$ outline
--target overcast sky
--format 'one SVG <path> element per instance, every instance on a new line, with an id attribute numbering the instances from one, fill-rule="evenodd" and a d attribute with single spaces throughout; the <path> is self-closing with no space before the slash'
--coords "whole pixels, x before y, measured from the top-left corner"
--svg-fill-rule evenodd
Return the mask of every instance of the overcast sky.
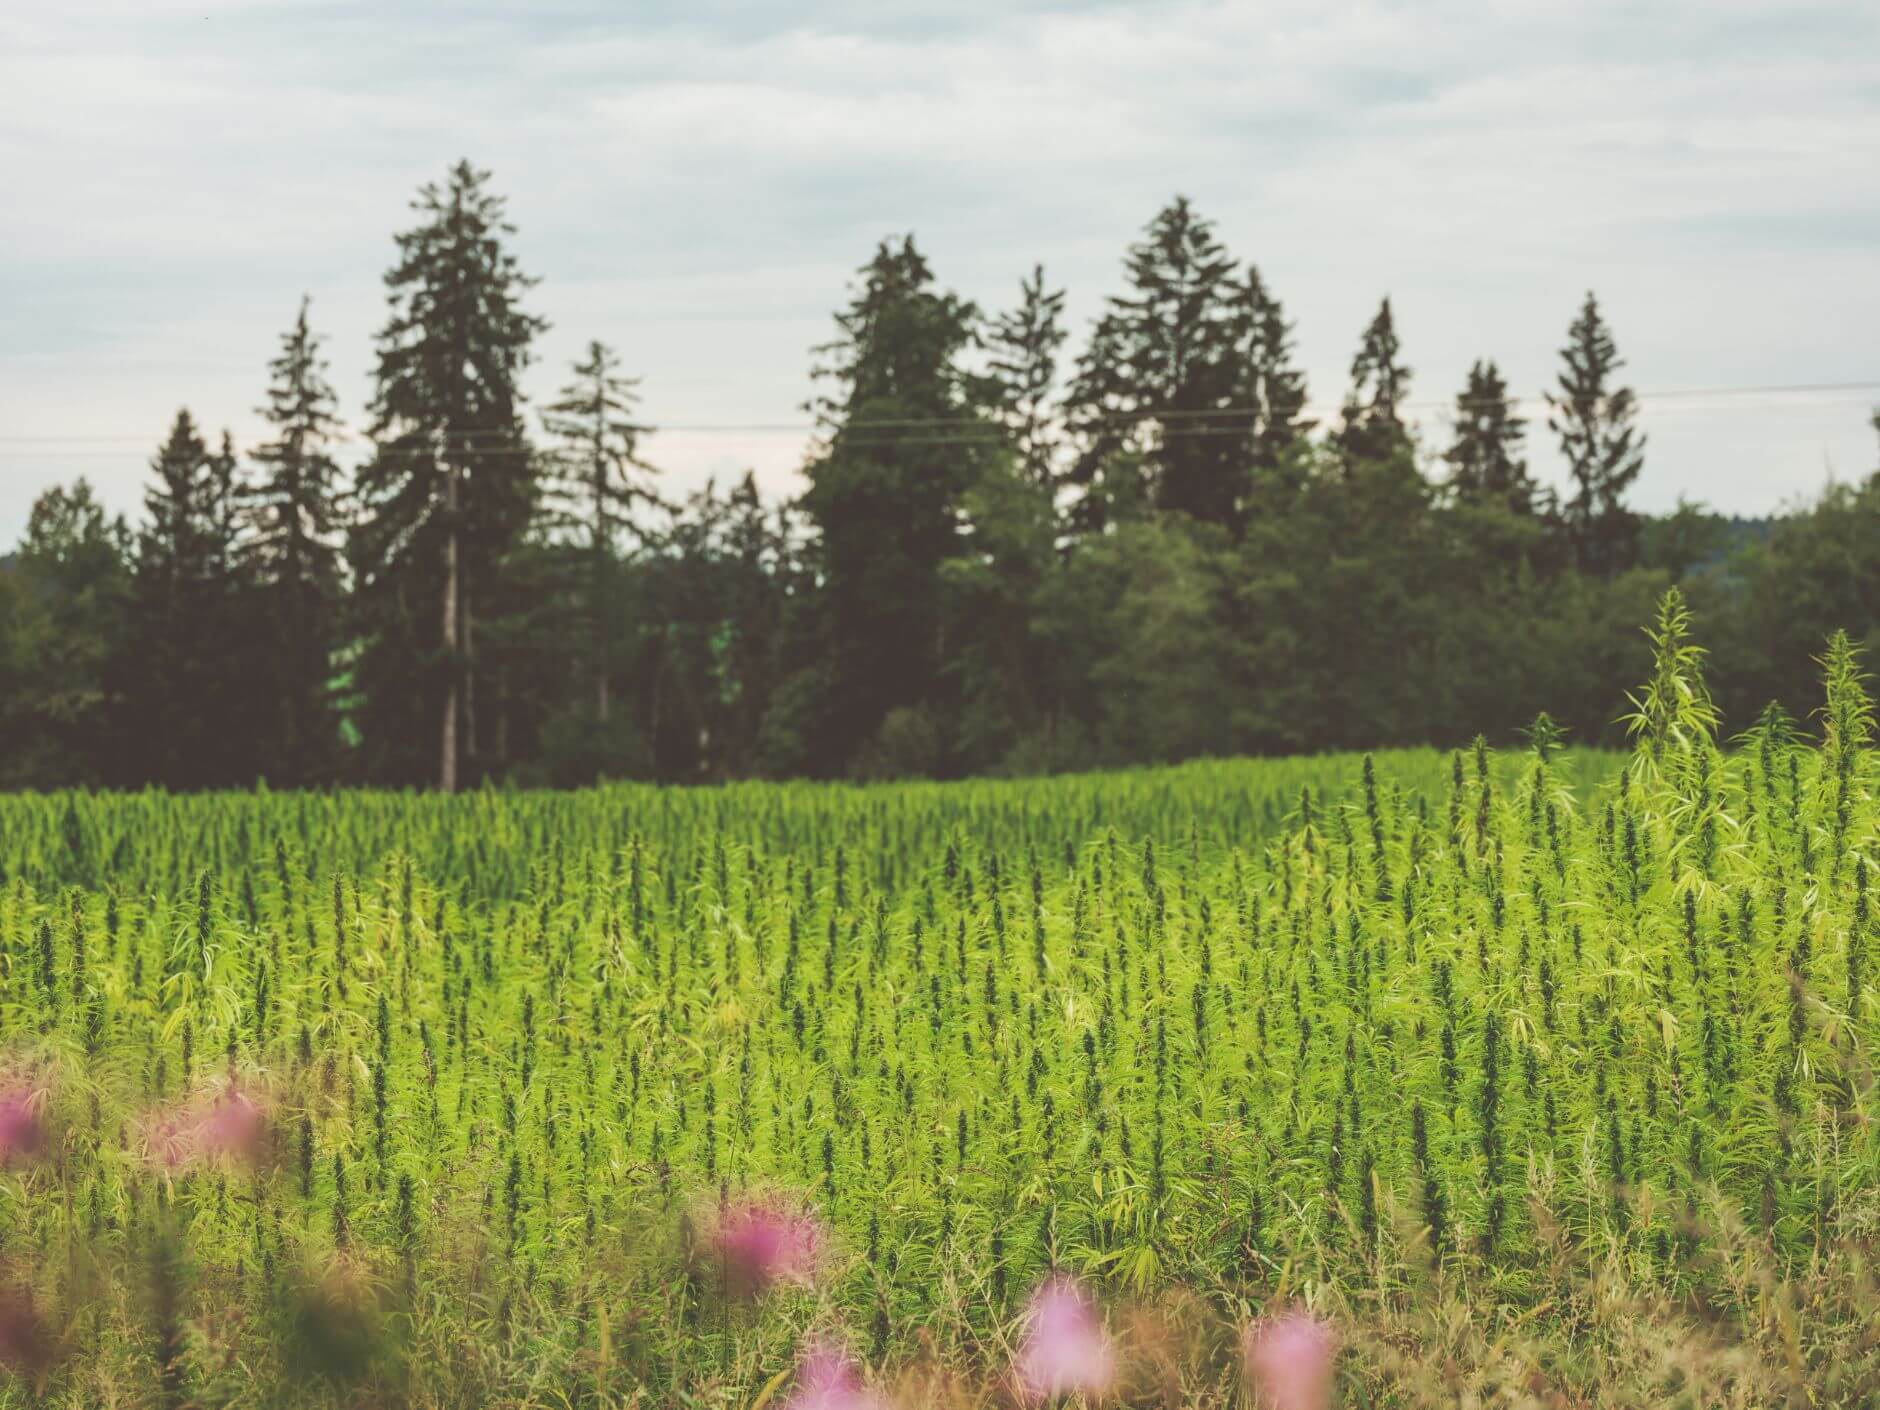
<path id="1" fill-rule="evenodd" d="M 1337 402 L 1360 330 L 1384 293 L 1396 307 L 1426 447 L 1445 443 L 1443 412 L 1475 356 L 1498 358 L 1516 390 L 1537 397 L 1581 296 L 1596 289 L 1644 402 L 1650 445 L 1638 503 L 1660 509 L 1686 494 L 1732 512 L 1761 513 L 1871 471 L 1880 457 L 1867 419 L 1880 387 L 1677 399 L 1653 394 L 1689 389 L 1880 383 L 1880 13 L 1874 0 L 1343 4 L 1326 0 L 1044 5 L 1001 0 L 636 0 L 417 3 L 347 0 L 51 0 L 0 6 L 0 545 L 13 542 L 40 487 L 84 474 L 122 509 L 137 505 L 148 456 L 177 406 L 252 441 L 265 363 L 306 292 L 350 422 L 360 422 L 384 273 L 414 190 L 463 155 L 492 170 L 549 331 L 527 384 L 539 402 L 588 338 L 612 341 L 642 378 L 648 418 L 680 427 L 647 447 L 679 488 L 751 467 L 777 493 L 797 484 L 810 346 L 824 338 L 851 273 L 883 235 L 915 231 L 942 282 L 996 309 L 1035 260 L 1070 291 L 1074 348 L 1118 276 L 1123 248 L 1171 194 L 1186 193 L 1287 305 L 1316 402 Z M 1536 416 L 1534 462 L 1554 474 L 1551 438 Z"/>

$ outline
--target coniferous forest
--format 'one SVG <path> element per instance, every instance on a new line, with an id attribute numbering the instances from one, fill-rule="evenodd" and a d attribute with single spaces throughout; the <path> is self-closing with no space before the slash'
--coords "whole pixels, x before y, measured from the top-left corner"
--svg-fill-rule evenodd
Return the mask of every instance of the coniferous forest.
<path id="1" fill-rule="evenodd" d="M 304 302 L 255 382 L 268 437 L 242 446 L 187 408 L 158 440 L 135 522 L 109 514 L 84 479 L 46 489 L 0 574 L 0 781 L 9 788 L 515 784 L 1031 774 L 1220 756 L 1507 740 L 1545 707 L 1582 743 L 1615 743 L 1626 690 L 1649 671 L 1649 644 L 1637 630 L 1667 586 L 1681 586 L 1715 655 L 1711 683 L 1726 729 L 1746 728 L 1770 701 L 1805 717 L 1818 689 L 1814 655 L 1833 629 L 1880 640 L 1880 476 L 1837 487 L 1771 521 L 1729 521 L 1692 504 L 1658 517 L 1634 509 L 1629 496 L 1649 453 L 1617 332 L 1594 292 L 1561 316 L 1558 376 L 1542 416 L 1526 417 L 1486 348 L 1439 439 L 1407 425 L 1415 330 L 1398 328 L 1387 296 L 1357 341 L 1338 414 L 1314 418 L 1280 293 L 1180 197 L 1144 225 L 1094 326 L 1074 331 L 1044 265 L 1015 280 L 1011 307 L 987 310 L 953 294 L 912 235 L 884 240 L 860 267 L 812 364 L 816 426 L 796 498 L 765 501 L 751 477 L 679 495 L 647 454 L 641 375 L 597 337 L 551 397 L 526 401 L 519 387 L 539 333 L 525 242 L 488 174 L 464 162 L 418 194 L 387 271 L 369 405 L 344 410 L 328 380 L 317 310 Z M 1545 437 L 1570 468 L 1564 489 L 1538 482 L 1528 452 Z M 370 453 L 347 455 L 346 425 L 366 428 Z"/>

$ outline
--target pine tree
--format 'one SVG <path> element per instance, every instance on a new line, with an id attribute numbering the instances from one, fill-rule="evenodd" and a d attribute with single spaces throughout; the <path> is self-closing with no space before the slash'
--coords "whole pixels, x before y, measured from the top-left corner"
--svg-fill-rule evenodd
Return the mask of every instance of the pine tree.
<path id="1" fill-rule="evenodd" d="M 169 604 L 179 605 L 188 586 L 208 576 L 213 498 L 209 466 L 210 454 L 187 408 L 177 412 L 167 438 L 150 465 L 156 482 L 146 490 L 144 504 L 147 521 L 139 535 L 138 567 L 145 584 Z"/>
<path id="2" fill-rule="evenodd" d="M 242 510 L 245 488 L 241 480 L 241 465 L 230 432 L 225 429 L 216 450 L 207 459 L 206 498 L 210 556 L 207 570 L 212 578 L 227 578 L 240 572 L 240 551 L 243 532 Z"/>
<path id="3" fill-rule="evenodd" d="M 544 429 L 561 443 L 544 460 L 541 521 L 549 530 L 575 530 L 585 537 L 588 560 L 586 603 L 592 635 L 591 660 L 597 719 L 609 719 L 614 573 L 622 530 L 632 530 L 637 506 L 661 504 L 649 481 L 658 472 L 638 455 L 638 441 L 652 429 L 630 419 L 639 380 L 619 375 L 619 356 L 601 341 L 591 341 L 585 359 L 573 365 L 574 379 L 543 412 Z"/>
<path id="4" fill-rule="evenodd" d="M 1344 408 L 1338 443 L 1348 463 L 1360 460 L 1380 462 L 1409 447 L 1409 435 L 1401 416 L 1401 406 L 1408 394 L 1411 370 L 1399 361 L 1401 349 L 1388 296 L 1364 332 L 1360 349 L 1351 366 L 1352 386 Z"/>
<path id="5" fill-rule="evenodd" d="M 1043 265 L 1039 264 L 1021 284 L 1020 306 L 992 320 L 983 334 L 990 354 L 989 365 L 1000 409 L 1011 431 L 1022 474 L 1034 485 L 1054 489 L 1058 478 L 1052 398 L 1057 375 L 1059 350 L 1067 335 L 1061 321 L 1066 292 L 1046 289 Z"/>
<path id="6" fill-rule="evenodd" d="M 1126 371 L 1121 329 L 1111 320 L 1100 320 L 1076 364 L 1073 380 L 1064 400 L 1063 419 L 1076 451 L 1063 477 L 1075 493 L 1065 515 L 1071 532 L 1084 538 L 1100 536 L 1115 523 L 1149 512 L 1152 500 L 1149 456 L 1144 440 L 1144 423 L 1140 418 L 1114 409 L 1135 399 Z"/>
<path id="7" fill-rule="evenodd" d="M 1464 503 L 1493 504 L 1523 516 L 1536 512 L 1537 489 L 1522 454 L 1526 423 L 1517 413 L 1503 377 L 1494 361 L 1477 360 L 1471 367 L 1465 387 L 1457 396 L 1455 440 L 1443 457 L 1451 468 L 1447 487 L 1457 500 Z"/>
<path id="8" fill-rule="evenodd" d="M 330 452 L 337 426 L 336 402 L 303 297 L 293 326 L 281 337 L 280 353 L 271 361 L 266 404 L 257 410 L 272 428 L 272 438 L 251 454 L 259 472 L 245 495 L 245 511 L 252 525 L 245 556 L 255 580 L 267 631 L 260 645 L 269 663 L 266 707 L 261 716 L 266 773 L 291 784 L 312 782 L 329 774 L 337 736 L 330 680 L 340 602 L 338 467 Z"/>
<path id="9" fill-rule="evenodd" d="M 1290 450 L 1312 426 L 1304 414 L 1307 396 L 1304 373 L 1293 362 L 1292 325 L 1286 321 L 1281 303 L 1268 290 L 1256 267 L 1250 263 L 1238 292 L 1234 402 L 1250 416 L 1244 453 L 1256 477 L 1276 474 Z"/>
<path id="10" fill-rule="evenodd" d="M 251 780 L 253 762 L 243 659 L 248 646 L 240 615 L 245 605 L 239 562 L 239 462 L 227 433 L 212 453 L 187 410 L 182 410 L 151 466 L 155 480 L 144 497 L 147 521 L 139 534 L 123 655 L 112 673 L 124 737 L 138 740 L 134 754 L 124 760 L 125 783 L 153 782 L 176 788 L 226 786 Z"/>
<path id="11" fill-rule="evenodd" d="M 426 184 L 413 204 L 421 223 L 397 237 L 399 261 L 385 276 L 391 313 L 379 335 L 372 431 L 376 452 L 357 477 L 361 514 L 349 543 L 364 642 L 356 673 L 363 697 L 363 733 L 376 775 L 413 783 L 428 772 L 448 792 L 457 787 L 462 767 L 478 756 L 476 629 L 480 604 L 500 605 L 502 561 L 531 519 L 536 474 L 519 413 L 519 375 L 527 363 L 532 339 L 547 325 L 520 306 L 531 283 L 504 242 L 514 233 L 485 173 L 459 161 L 443 186 Z"/>
<path id="12" fill-rule="evenodd" d="M 138 534 L 124 656 L 116 666 L 114 688 L 125 731 L 135 724 L 140 745 L 123 759 L 122 782 L 188 787 L 201 750 L 202 732 L 187 704 L 202 684 L 200 653 L 188 626 L 204 602 L 210 552 L 209 450 L 187 410 L 180 410 L 151 465 L 153 480 L 144 497 L 145 521 Z"/>
<path id="13" fill-rule="evenodd" d="M 1624 364 L 1590 291 L 1560 353 L 1564 366 L 1559 378 L 1559 394 L 1549 394 L 1550 425 L 1557 434 L 1573 480 L 1574 490 L 1564 506 L 1566 524 L 1581 570 L 1609 576 L 1631 566 L 1637 558 L 1638 523 L 1623 498 L 1642 470 L 1645 439 L 1636 426 L 1636 398 L 1631 389 L 1613 385 L 1617 372 Z"/>
<path id="14" fill-rule="evenodd" d="M 933 767 L 934 713 L 944 707 L 939 568 L 958 548 L 961 499 L 987 455 L 1004 453 L 996 440 L 973 428 L 990 426 L 979 380 L 967 376 L 960 365 L 978 316 L 972 304 L 934 287 L 932 271 L 911 237 L 883 243 L 865 267 L 848 307 L 836 316 L 837 338 L 816 350 L 825 359 L 816 376 L 833 390 L 812 403 L 825 429 L 826 448 L 805 467 L 811 485 L 801 501 L 814 530 L 813 555 L 822 580 L 808 655 L 817 663 L 781 692 L 785 709 L 816 700 L 805 765 L 815 772 L 835 772 L 854 764 L 856 744 L 876 739 L 890 711 L 897 711 L 897 760 L 878 759 L 881 768 Z M 946 424 L 954 434 L 935 435 L 934 423 Z"/>
<path id="15" fill-rule="evenodd" d="M 1129 248 L 1125 264 L 1129 294 L 1111 299 L 1078 366 L 1067 400 L 1070 421 L 1083 444 L 1070 476 L 1090 497 L 1108 497 L 1125 506 L 1138 473 L 1157 507 L 1230 527 L 1238 523 L 1248 481 L 1243 441 L 1250 419 L 1235 403 L 1241 380 L 1236 344 L 1244 295 L 1236 287 L 1235 262 L 1185 197 L 1179 197 L 1152 220 L 1143 238 Z M 1099 523 L 1115 514 L 1099 502 L 1080 511 L 1084 523 Z M 1108 482 L 1118 475 L 1120 460 L 1120 497 Z"/>

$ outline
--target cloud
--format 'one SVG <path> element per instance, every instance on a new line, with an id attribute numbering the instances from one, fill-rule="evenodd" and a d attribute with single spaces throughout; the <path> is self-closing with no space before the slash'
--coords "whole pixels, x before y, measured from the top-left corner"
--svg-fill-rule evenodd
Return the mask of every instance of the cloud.
<path id="1" fill-rule="evenodd" d="M 250 436 L 266 358 L 305 289 L 351 415 L 362 408 L 383 271 L 413 190 L 462 154 L 494 169 L 551 330 L 529 385 L 543 395 L 590 336 L 613 340 L 642 375 L 649 416 L 670 423 L 799 421 L 809 361 L 854 268 L 884 234 L 915 230 L 943 281 L 994 307 L 1035 259 L 1069 289 L 1079 328 L 1117 286 L 1122 249 L 1171 193 L 1186 192 L 1287 301 L 1317 401 L 1336 401 L 1359 329 L 1386 291 L 1399 311 L 1420 404 L 1448 399 L 1475 356 L 1497 356 L 1519 390 L 1538 392 L 1583 290 L 1598 288 L 1641 389 L 1880 378 L 1866 331 L 1880 321 L 1880 274 L 1869 257 L 1880 213 L 1880 13 L 1864 3 L 1495 4 L 1237 3 L 678 3 L 409 4 L 79 0 L 0 16 L 0 164 L 10 176 L 0 247 L 0 435 L 126 438 L 94 445 L 0 442 L 0 542 L 16 534 L 36 487 L 84 470 L 129 508 L 148 452 L 178 402 Z M 1763 510 L 1817 485 L 1824 460 L 1857 474 L 1875 458 L 1859 397 L 1825 404 L 1709 403 L 1702 414 L 1664 408 L 1640 495 L 1656 507 L 1693 492 L 1731 510 Z M 686 433 L 656 443 L 678 485 L 753 463 L 772 490 L 787 489 L 802 453 L 800 434 Z"/>

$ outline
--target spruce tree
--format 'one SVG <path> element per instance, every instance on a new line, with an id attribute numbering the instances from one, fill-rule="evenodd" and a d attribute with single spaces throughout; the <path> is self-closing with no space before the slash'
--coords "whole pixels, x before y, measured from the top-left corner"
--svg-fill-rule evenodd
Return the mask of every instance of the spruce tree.
<path id="1" fill-rule="evenodd" d="M 1078 368 L 1068 398 L 1071 422 L 1081 433 L 1081 450 L 1071 475 L 1091 495 L 1103 495 L 1117 457 L 1124 462 L 1123 486 L 1134 483 L 1131 457 L 1139 457 L 1142 475 L 1157 507 L 1230 527 L 1238 524 L 1247 482 L 1244 439 L 1250 420 L 1235 401 L 1242 389 L 1236 339 L 1242 323 L 1235 262 L 1188 200 L 1180 196 L 1156 216 L 1125 259 L 1128 294 L 1110 299 Z M 1085 520 L 1100 520 L 1107 515 L 1096 507 L 1083 511 Z"/>
<path id="2" fill-rule="evenodd" d="M 895 757 L 877 757 L 880 769 L 929 768 L 936 764 L 938 717 L 944 710 L 939 568 L 958 549 L 961 499 L 988 455 L 1002 454 L 983 396 L 983 383 L 962 370 L 977 318 L 974 305 L 936 288 L 930 267 L 910 236 L 882 243 L 863 270 L 849 306 L 836 316 L 837 337 L 817 350 L 824 359 L 816 374 L 831 390 L 812 403 L 824 428 L 825 447 L 805 468 L 810 485 L 801 502 L 815 533 L 812 550 L 821 581 L 809 653 L 816 664 L 781 692 L 785 710 L 815 702 L 805 765 L 817 773 L 837 772 L 857 763 L 856 745 L 874 740 Z M 877 737 L 890 711 L 899 710 L 893 746 Z"/>
<path id="3" fill-rule="evenodd" d="M 1237 292 L 1237 314 L 1234 401 L 1248 416 L 1244 453 L 1255 477 L 1269 477 L 1277 473 L 1288 453 L 1312 425 L 1304 414 L 1307 396 L 1304 373 L 1293 362 L 1292 325 L 1286 321 L 1281 303 L 1271 294 L 1255 266 L 1250 263 Z"/>
<path id="4" fill-rule="evenodd" d="M 121 727 L 141 742 L 123 758 L 122 782 L 189 787 L 204 737 L 189 703 L 204 683 L 201 656 L 189 626 L 205 602 L 210 554 L 210 511 L 209 450 L 188 410 L 179 410 L 151 465 L 152 482 L 144 496 L 145 521 L 137 536 L 129 626 L 114 691 L 122 711 Z"/>
<path id="5" fill-rule="evenodd" d="M 1052 406 L 1060 348 L 1067 336 L 1061 320 L 1066 293 L 1046 289 L 1043 266 L 1039 263 L 1021 284 L 1020 306 L 991 320 L 985 332 L 991 374 L 1001 412 L 1012 434 L 1021 473 L 1034 485 L 1053 489 L 1057 483 L 1056 444 Z"/>
<path id="6" fill-rule="evenodd" d="M 638 455 L 638 441 L 652 429 L 631 419 L 638 380 L 621 376 L 618 354 L 598 340 L 590 342 L 586 357 L 572 366 L 574 378 L 543 412 L 544 429 L 559 442 L 544 460 L 540 520 L 550 531 L 574 531 L 584 538 L 587 560 L 585 601 L 591 636 L 590 672 L 594 683 L 596 718 L 609 719 L 615 567 L 622 533 L 633 529 L 636 508 L 661 504 L 649 481 L 658 472 Z"/>
<path id="7" fill-rule="evenodd" d="M 330 682 L 341 598 L 338 492 L 339 468 L 331 454 L 337 423 L 336 402 L 303 297 L 294 323 L 281 337 L 279 354 L 269 362 L 270 383 L 260 414 L 271 426 L 271 438 L 252 452 L 257 472 L 244 497 L 251 528 L 246 550 L 266 631 L 258 645 L 266 662 L 266 703 L 259 722 L 266 775 L 290 784 L 305 784 L 330 775 L 338 736 Z"/>
<path id="8" fill-rule="evenodd" d="M 1503 377 L 1494 361 L 1477 360 L 1471 367 L 1464 389 L 1456 396 L 1455 439 L 1443 457 L 1450 467 L 1448 488 L 1459 503 L 1494 504 L 1520 516 L 1535 513 L 1537 489 L 1522 454 L 1526 423 L 1517 413 Z"/>
<path id="9" fill-rule="evenodd" d="M 154 481 L 144 497 L 147 520 L 138 537 L 126 635 L 112 678 L 123 736 L 138 743 L 123 761 L 122 781 L 188 789 L 244 783 L 252 779 L 251 723 L 243 664 L 249 642 L 241 620 L 244 598 L 239 567 L 238 460 L 226 432 L 217 451 L 211 451 L 187 410 L 181 410 L 151 465 Z"/>
<path id="10" fill-rule="evenodd" d="M 1401 416 L 1401 405 L 1407 397 L 1412 372 L 1399 361 L 1401 349 L 1388 296 L 1368 326 L 1351 367 L 1352 386 L 1345 405 L 1338 441 L 1347 463 L 1384 460 L 1409 447 L 1410 438 Z"/>
<path id="11" fill-rule="evenodd" d="M 1623 498 L 1642 470 L 1645 439 L 1636 426 L 1636 397 L 1630 388 L 1615 386 L 1616 373 L 1624 365 L 1593 294 L 1589 292 L 1561 350 L 1562 363 L 1558 393 L 1549 393 L 1550 426 L 1556 432 L 1572 478 L 1573 490 L 1564 507 L 1564 519 L 1580 569 L 1609 577 L 1631 566 L 1637 559 L 1638 522 Z"/>
<path id="12" fill-rule="evenodd" d="M 532 517 L 536 474 L 520 415 L 519 377 L 544 322 L 521 307 L 530 281 L 506 245 L 514 231 L 504 218 L 504 201 L 488 188 L 488 173 L 459 161 L 442 186 L 427 183 L 413 203 L 420 223 L 397 237 L 399 260 L 385 277 L 390 313 L 378 339 L 372 433 L 376 452 L 357 477 L 361 514 L 348 543 L 364 644 L 356 668 L 363 734 L 374 774 L 389 781 L 417 782 L 428 774 L 444 792 L 456 789 L 462 769 L 478 758 L 476 623 L 483 604 L 500 611 L 502 562 Z"/>
<path id="13" fill-rule="evenodd" d="M 1117 409 L 1137 398 L 1126 369 L 1122 330 L 1113 320 L 1099 320 L 1078 360 L 1063 406 L 1064 423 L 1075 449 L 1063 478 L 1074 492 L 1066 516 L 1071 533 L 1088 539 L 1100 536 L 1116 522 L 1140 516 L 1151 508 L 1151 474 L 1143 419 Z"/>

